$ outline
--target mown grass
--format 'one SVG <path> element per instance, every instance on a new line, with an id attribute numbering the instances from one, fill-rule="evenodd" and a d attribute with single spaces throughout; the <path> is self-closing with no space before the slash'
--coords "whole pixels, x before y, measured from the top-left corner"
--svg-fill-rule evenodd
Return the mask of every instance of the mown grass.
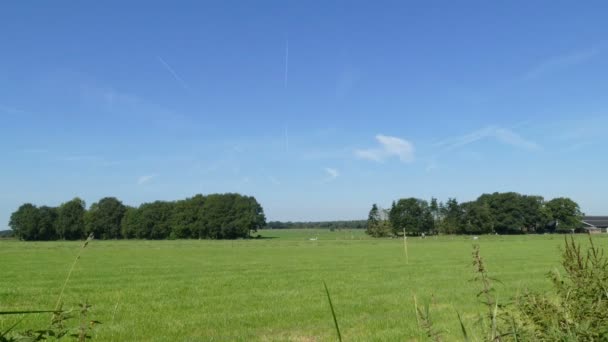
<path id="1" fill-rule="evenodd" d="M 343 341 L 396 340 L 416 340 L 422 335 L 417 325 L 413 299 L 430 303 L 435 328 L 448 339 L 462 339 L 457 310 L 466 324 L 471 324 L 484 309 L 476 299 L 480 284 L 469 281 L 474 277 L 471 256 L 473 240 L 464 236 L 408 239 L 409 265 L 405 264 L 403 241 L 399 239 L 368 239 L 362 231 L 292 230 L 260 231 L 264 239 L 229 241 L 92 241 L 76 265 L 63 295 L 64 308 L 75 307 L 83 301 L 93 304 L 89 316 L 104 323 L 93 330 L 94 339 L 105 341 L 145 340 L 150 341 L 253 341 L 335 341 L 337 336 L 323 281 L 328 285 Z M 67 274 L 81 242 L 34 242 L 0 241 L 0 311 L 53 308 Z M 537 236 L 483 236 L 477 241 L 490 275 L 504 283 L 495 285 L 499 301 L 505 301 L 521 289 L 547 290 L 551 286 L 545 274 L 559 266 L 563 235 Z M 21 324 L 27 329 L 48 326 L 49 316 L 27 316 Z M 0 318 L 0 331 L 12 325 L 20 317 L 4 316 Z M 601 236 L 593 239 L 597 245 L 606 249 L 608 238 Z M 581 236 L 576 238 L 585 244 L 587 237 Z"/>

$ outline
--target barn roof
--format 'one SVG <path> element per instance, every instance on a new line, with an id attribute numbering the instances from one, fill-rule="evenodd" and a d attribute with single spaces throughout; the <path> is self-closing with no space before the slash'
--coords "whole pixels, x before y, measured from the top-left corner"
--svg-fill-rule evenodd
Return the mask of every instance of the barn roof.
<path id="1" fill-rule="evenodd" d="M 588 225 L 593 226 L 599 228 L 604 228 L 608 227 L 608 216 L 584 216 L 582 220 L 582 221 Z"/>

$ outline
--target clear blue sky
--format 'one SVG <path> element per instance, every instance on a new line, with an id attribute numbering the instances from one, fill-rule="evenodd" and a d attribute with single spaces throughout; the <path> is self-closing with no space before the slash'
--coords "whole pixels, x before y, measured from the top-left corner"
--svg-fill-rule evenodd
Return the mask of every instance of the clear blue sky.
<path id="1" fill-rule="evenodd" d="M 387 207 L 394 198 L 407 197 L 471 200 L 484 192 L 507 191 L 574 198 L 587 214 L 608 214 L 608 129 L 608 8 L 605 2 L 507 1 L 454 2 L 360 1 L 273 1 L 112 2 L 55 2 L 46 4 L 19 1 L 0 4 L 0 185 L 0 229 L 6 225 L 10 215 L 22 202 L 57 205 L 78 195 L 89 204 L 105 196 L 116 196 L 131 206 L 156 199 L 173 200 L 200 193 L 237 192 L 253 195 L 261 202 L 270 220 L 311 220 L 364 218 L 373 202 Z"/>

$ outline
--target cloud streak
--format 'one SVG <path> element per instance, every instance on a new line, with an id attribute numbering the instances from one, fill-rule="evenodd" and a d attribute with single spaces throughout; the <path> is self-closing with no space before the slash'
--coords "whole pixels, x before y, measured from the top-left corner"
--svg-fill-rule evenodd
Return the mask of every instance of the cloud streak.
<path id="1" fill-rule="evenodd" d="M 401 162 L 410 163 L 414 161 L 414 147 L 412 143 L 406 140 L 396 137 L 379 134 L 376 135 L 376 139 L 381 146 L 377 148 L 355 150 L 355 156 L 361 159 L 369 160 L 378 162 L 382 162 L 387 159 L 393 157 L 397 157 Z"/>
<path id="2" fill-rule="evenodd" d="M 463 136 L 448 140 L 435 144 L 436 146 L 443 147 L 447 150 L 452 150 L 486 139 L 491 139 L 507 145 L 526 150 L 533 151 L 537 151 L 542 150 L 542 147 L 534 141 L 528 140 L 515 132 L 509 129 L 496 126 L 488 126 Z"/>
<path id="3" fill-rule="evenodd" d="M 339 175 L 339 171 L 333 168 L 325 168 L 325 172 L 327 173 L 327 178 L 324 180 L 327 181 L 327 182 L 335 180 L 340 174 Z"/>
<path id="4" fill-rule="evenodd" d="M 284 88 L 287 88 L 288 80 L 288 75 L 289 57 L 289 39 L 286 39 L 285 57 L 285 61 L 284 80 Z"/>
<path id="5" fill-rule="evenodd" d="M 154 179 L 157 175 L 152 174 L 150 175 L 144 175 L 139 177 L 137 181 L 138 186 L 139 185 L 143 185 L 148 183 Z"/>
<path id="6" fill-rule="evenodd" d="M 186 91 L 190 91 L 189 87 L 186 83 L 175 71 L 162 57 L 158 56 L 156 57 L 159 61 L 164 67 L 174 78 Z"/>
<path id="7" fill-rule="evenodd" d="M 570 67 L 582 64 L 590 60 L 599 54 L 601 44 L 589 48 L 577 51 L 571 53 L 558 56 L 543 61 L 532 68 L 524 74 L 524 80 L 531 80 L 536 79 L 544 75 L 552 73 Z"/>

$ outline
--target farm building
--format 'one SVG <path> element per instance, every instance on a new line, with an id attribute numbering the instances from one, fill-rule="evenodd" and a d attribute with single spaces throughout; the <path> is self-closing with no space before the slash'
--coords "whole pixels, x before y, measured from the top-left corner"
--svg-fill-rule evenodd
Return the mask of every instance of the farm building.
<path id="1" fill-rule="evenodd" d="M 608 216 L 584 216 L 582 220 L 583 226 L 589 233 L 604 233 L 608 232 Z"/>

